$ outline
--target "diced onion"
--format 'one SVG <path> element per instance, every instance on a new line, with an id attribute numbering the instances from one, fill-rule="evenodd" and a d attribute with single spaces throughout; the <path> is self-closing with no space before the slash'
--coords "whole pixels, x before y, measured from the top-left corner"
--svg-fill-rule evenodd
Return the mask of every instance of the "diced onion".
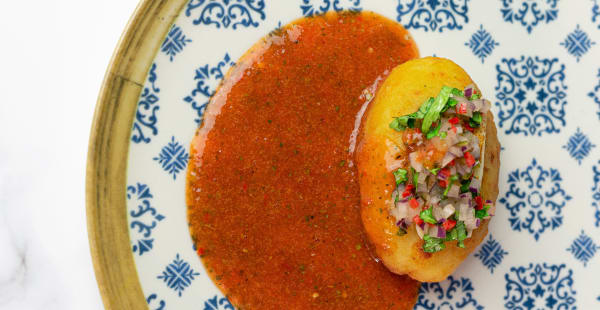
<path id="1" fill-rule="evenodd" d="M 418 154 L 415 152 L 413 152 L 409 154 L 410 164 L 411 162 L 411 167 L 415 169 L 417 172 L 421 172 L 423 170 L 423 166 L 421 162 L 419 162 L 417 158 Z"/>
<path id="2" fill-rule="evenodd" d="M 442 210 L 442 216 L 447 219 L 450 216 L 455 213 L 455 209 L 453 205 L 451 204 L 447 204 Z"/>
<path id="3" fill-rule="evenodd" d="M 450 162 L 456 158 L 457 157 L 452 154 L 453 153 L 447 152 L 442 160 L 442 167 L 443 167 L 447 166 Z"/>
<path id="4" fill-rule="evenodd" d="M 451 185 L 450 189 L 447 194 L 448 197 L 457 198 L 459 197 L 460 191 L 460 187 L 456 184 L 452 184 L 454 185 Z"/>

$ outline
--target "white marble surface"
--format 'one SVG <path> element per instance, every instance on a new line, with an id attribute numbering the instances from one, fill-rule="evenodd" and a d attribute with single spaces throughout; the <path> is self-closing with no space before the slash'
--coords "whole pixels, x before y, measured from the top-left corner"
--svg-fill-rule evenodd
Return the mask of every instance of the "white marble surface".
<path id="1" fill-rule="evenodd" d="M 106 68 L 120 35 L 137 4 L 137 0 L 121 0 L 85 1 L 73 0 L 51 1 L 0 1 L 0 129 L 0 310 L 55 309 L 103 309 L 94 275 L 87 237 L 84 194 L 85 167 L 88 139 L 95 102 Z"/>

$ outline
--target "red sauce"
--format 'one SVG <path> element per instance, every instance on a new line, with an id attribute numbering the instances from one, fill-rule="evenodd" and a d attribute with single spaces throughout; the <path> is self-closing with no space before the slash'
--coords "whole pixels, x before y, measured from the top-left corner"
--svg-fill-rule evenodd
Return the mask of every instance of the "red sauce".
<path id="1" fill-rule="evenodd" d="M 193 141 L 187 187 L 188 214 L 191 233 L 207 271 L 218 286 L 239 309 L 412 309 L 420 284 L 407 277 L 393 274 L 371 256 L 359 214 L 360 196 L 356 170 L 353 165 L 349 141 L 358 112 L 366 100 L 363 91 L 397 65 L 417 56 L 416 46 L 404 29 L 395 23 L 372 13 L 331 14 L 304 19 L 273 33 L 254 47 L 241 59 L 212 99 L 206 113 L 204 122 Z"/>

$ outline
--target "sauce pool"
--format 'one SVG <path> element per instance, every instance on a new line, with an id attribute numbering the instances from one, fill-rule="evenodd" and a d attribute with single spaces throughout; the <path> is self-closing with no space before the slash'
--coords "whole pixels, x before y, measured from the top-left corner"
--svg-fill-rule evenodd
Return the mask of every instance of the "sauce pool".
<path id="1" fill-rule="evenodd" d="M 272 33 L 248 51 L 231 71 L 208 105 L 203 123 L 192 142 L 187 188 L 188 218 L 193 240 L 209 275 L 238 309 L 412 309 L 420 284 L 408 277 L 391 274 L 370 252 L 359 213 L 360 195 L 356 169 L 352 164 L 352 135 L 357 115 L 374 94 L 373 86 L 397 65 L 419 56 L 416 47 L 406 30 L 396 23 L 373 13 L 336 13 L 301 19 Z"/>

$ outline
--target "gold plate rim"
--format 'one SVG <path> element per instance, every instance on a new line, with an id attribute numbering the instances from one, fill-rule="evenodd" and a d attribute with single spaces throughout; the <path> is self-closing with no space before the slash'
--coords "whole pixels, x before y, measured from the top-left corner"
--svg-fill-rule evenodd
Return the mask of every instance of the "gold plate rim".
<path id="1" fill-rule="evenodd" d="M 94 270 L 105 309 L 148 309 L 138 276 L 130 245 L 126 211 L 126 171 L 131 128 L 137 107 L 138 98 L 143 87 L 147 73 L 167 32 L 180 13 L 187 0 L 142 0 L 138 5 L 121 36 L 104 77 L 95 109 L 89 141 L 86 172 L 86 211 L 88 235 Z"/>

